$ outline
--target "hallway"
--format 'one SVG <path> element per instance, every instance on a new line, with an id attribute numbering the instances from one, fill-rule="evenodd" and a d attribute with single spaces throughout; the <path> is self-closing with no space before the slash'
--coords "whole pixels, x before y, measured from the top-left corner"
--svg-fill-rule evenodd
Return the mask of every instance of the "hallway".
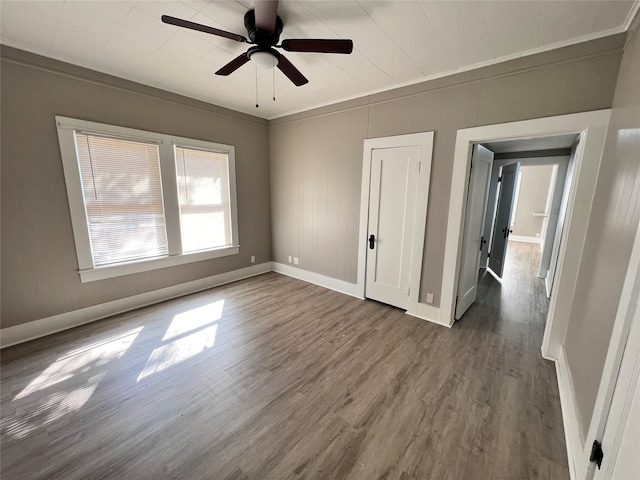
<path id="1" fill-rule="evenodd" d="M 452 328 L 473 331 L 477 348 L 487 354 L 481 369 L 486 374 L 493 369 L 494 374 L 491 379 L 492 388 L 499 391 L 503 401 L 512 411 L 506 414 L 509 419 L 517 423 L 522 430 L 518 434 L 501 431 L 495 433 L 504 440 L 505 435 L 512 435 L 510 448 L 528 456 L 531 464 L 540 466 L 545 464 L 549 468 L 548 479 L 568 479 L 569 475 L 557 383 L 553 363 L 542 358 L 540 351 L 549 303 L 545 293 L 544 280 L 536 277 L 541 254 L 539 245 L 535 244 L 509 241 L 503 279 L 499 280 L 486 270 L 480 274 L 477 301 Z M 543 466 L 540 471 L 529 472 L 529 478 L 546 478 Z M 526 478 L 514 473 L 512 478 Z"/>
<path id="2" fill-rule="evenodd" d="M 541 254 L 539 245 L 528 243 L 509 241 L 503 279 L 499 280 L 486 270 L 483 270 L 479 277 L 477 302 L 472 306 L 473 313 L 469 312 L 473 317 L 482 316 L 487 309 L 492 310 L 491 315 L 498 314 L 492 321 L 496 326 L 503 327 L 508 324 L 525 324 L 529 326 L 529 333 L 533 342 L 539 350 L 542 341 L 549 301 L 546 296 L 544 280 L 537 277 L 537 273 Z"/>

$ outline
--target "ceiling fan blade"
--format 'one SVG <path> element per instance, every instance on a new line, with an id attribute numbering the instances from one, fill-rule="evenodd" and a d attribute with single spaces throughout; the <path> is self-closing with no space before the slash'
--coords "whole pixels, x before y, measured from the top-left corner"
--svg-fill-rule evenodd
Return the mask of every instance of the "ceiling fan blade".
<path id="1" fill-rule="evenodd" d="M 286 39 L 282 41 L 281 47 L 286 51 L 295 52 L 337 53 L 344 54 L 350 54 L 353 50 L 353 44 L 352 40 L 340 39 Z"/>
<path id="2" fill-rule="evenodd" d="M 279 53 L 272 49 L 272 53 L 279 59 L 277 67 L 297 86 L 301 86 L 308 83 L 308 79 L 285 57 Z"/>
<path id="3" fill-rule="evenodd" d="M 275 29 L 278 4 L 278 0 L 255 0 L 255 24 L 257 29 L 264 32 L 273 33 Z"/>
<path id="4" fill-rule="evenodd" d="M 249 61 L 249 58 L 245 52 L 240 55 L 214 73 L 217 75 L 225 76 L 229 75 L 235 71 Z"/>
<path id="5" fill-rule="evenodd" d="M 248 43 L 247 39 L 243 36 L 222 30 L 189 21 L 166 15 L 161 16 L 162 22 L 173 25 L 198 31 L 219 36 L 240 42 Z"/>

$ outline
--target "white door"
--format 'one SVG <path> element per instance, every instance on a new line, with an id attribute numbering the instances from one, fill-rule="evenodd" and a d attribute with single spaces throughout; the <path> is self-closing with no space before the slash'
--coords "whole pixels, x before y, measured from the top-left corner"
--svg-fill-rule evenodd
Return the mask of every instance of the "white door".
<path id="1" fill-rule="evenodd" d="M 508 238 L 510 231 L 510 225 L 515 195 L 515 189 L 519 168 L 519 163 L 515 163 L 502 168 L 499 193 L 492 237 L 492 244 L 490 249 L 489 262 L 489 267 L 498 277 L 502 278 L 507 249 Z"/>
<path id="2" fill-rule="evenodd" d="M 461 255 L 461 262 L 459 274 L 457 300 L 455 317 L 458 321 L 476 299 L 477 293 L 478 274 L 480 265 L 482 247 L 486 239 L 483 238 L 484 221 L 486 214 L 488 192 L 494 153 L 480 145 L 475 145 L 471 161 L 471 167 Z"/>
<path id="3" fill-rule="evenodd" d="M 566 175 L 563 194 L 561 201 L 555 233 L 552 248 L 551 257 L 549 263 L 549 268 L 545 277 L 545 283 L 547 295 L 550 299 L 552 291 L 558 260 L 559 252 L 563 234 L 564 224 L 568 203 L 571 183 L 573 176 L 573 161 L 571 161 Z"/>
<path id="4" fill-rule="evenodd" d="M 366 269 L 366 297 L 401 308 L 407 309 L 410 281 L 411 257 L 411 245 L 414 223 L 420 155 L 421 150 L 419 146 L 372 149 L 369 207 L 368 239 Z"/>
<path id="5" fill-rule="evenodd" d="M 552 175 L 552 193 L 551 204 L 547 210 L 550 216 L 546 219 L 546 230 L 543 226 L 543 242 L 541 259 L 537 277 L 545 278 L 550 267 L 551 257 L 556 231 L 561 222 L 560 215 L 561 205 L 564 194 L 565 183 L 565 179 L 567 175 L 568 159 L 560 160 L 558 164 L 554 166 L 554 175 Z"/>

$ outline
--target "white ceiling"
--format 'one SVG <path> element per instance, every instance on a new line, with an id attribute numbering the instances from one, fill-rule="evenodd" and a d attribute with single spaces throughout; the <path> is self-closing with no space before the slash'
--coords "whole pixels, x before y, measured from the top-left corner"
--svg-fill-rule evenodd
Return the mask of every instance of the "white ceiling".
<path id="1" fill-rule="evenodd" d="M 228 77 L 215 76 L 213 72 L 247 49 L 246 44 L 165 24 L 159 18 L 165 14 L 245 35 L 243 15 L 253 4 L 252 0 L 128 1 L 1 0 L 0 5 L 0 42 L 8 45 L 265 118 L 272 118 L 492 63 L 624 31 L 628 28 L 639 5 L 639 1 L 555 0 L 399 1 L 280 1 L 278 12 L 284 22 L 283 38 L 352 38 L 355 51 L 350 55 L 285 53 L 309 80 L 307 86 L 295 87 L 276 69 L 275 74 L 276 102 L 272 101 L 272 72 L 259 70 L 257 79 L 260 108 L 255 109 L 256 69 L 250 62 Z"/>

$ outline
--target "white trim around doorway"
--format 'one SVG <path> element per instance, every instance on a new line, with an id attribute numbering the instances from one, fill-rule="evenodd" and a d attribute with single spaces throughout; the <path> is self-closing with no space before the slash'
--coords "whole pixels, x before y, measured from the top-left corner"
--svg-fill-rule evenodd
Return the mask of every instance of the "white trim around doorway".
<path id="1" fill-rule="evenodd" d="M 550 304 L 542 348 L 543 356 L 557 360 L 573 298 L 578 271 L 601 158 L 611 110 L 602 110 L 458 130 L 453 161 L 452 180 L 447 227 L 440 311 L 440 323 L 453 325 L 460 254 L 463 231 L 471 152 L 474 144 L 492 141 L 503 141 L 562 135 L 576 133 L 580 136 L 566 218 L 563 240 L 559 255 L 556 282 Z M 570 250 L 565 247 L 571 245 Z"/>

